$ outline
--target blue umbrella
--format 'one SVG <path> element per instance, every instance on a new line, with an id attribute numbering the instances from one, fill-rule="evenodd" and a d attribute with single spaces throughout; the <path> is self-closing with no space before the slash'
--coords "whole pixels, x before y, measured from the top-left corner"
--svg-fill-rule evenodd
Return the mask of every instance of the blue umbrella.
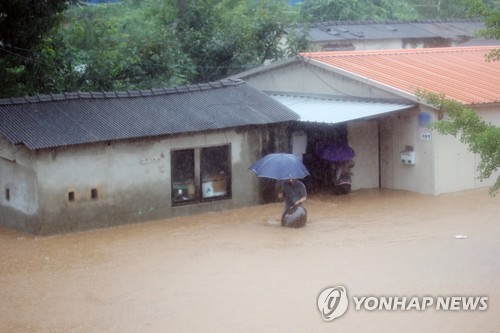
<path id="1" fill-rule="evenodd" d="M 291 178 L 301 179 L 309 175 L 309 172 L 300 160 L 293 154 L 273 153 L 266 156 L 260 159 L 251 166 L 249 170 L 255 173 L 259 177 L 271 178 L 276 180 L 293 179 Z"/>

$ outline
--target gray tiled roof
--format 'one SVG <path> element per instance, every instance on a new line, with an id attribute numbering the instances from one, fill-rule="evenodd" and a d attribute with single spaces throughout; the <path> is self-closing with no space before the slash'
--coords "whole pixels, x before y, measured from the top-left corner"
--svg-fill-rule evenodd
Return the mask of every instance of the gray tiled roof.
<path id="1" fill-rule="evenodd" d="M 289 109 L 265 94 L 249 86 L 240 80 L 225 80 L 216 82 L 168 88 L 120 92 L 83 92 L 4 99 L 0 100 L 0 131 L 12 144 L 23 144 L 32 149 L 38 149 L 87 143 L 185 133 L 189 133 L 252 125 L 268 124 L 298 120 L 299 116 Z"/>
<path id="2" fill-rule="evenodd" d="M 466 37 L 473 38 L 478 30 L 485 28 L 484 20 L 478 19 L 433 19 L 431 20 L 418 20 L 404 21 L 398 20 L 376 21 L 337 21 L 323 22 L 306 25 L 297 25 L 294 29 L 299 35 L 304 27 L 308 30 L 308 39 L 313 42 L 338 41 L 367 40 L 391 39 L 392 38 L 403 39 L 437 38 L 454 39 L 458 39 Z"/>

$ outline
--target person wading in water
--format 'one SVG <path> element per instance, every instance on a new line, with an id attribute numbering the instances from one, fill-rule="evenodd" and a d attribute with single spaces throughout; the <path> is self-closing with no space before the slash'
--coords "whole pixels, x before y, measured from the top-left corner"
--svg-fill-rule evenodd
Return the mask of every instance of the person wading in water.
<path id="1" fill-rule="evenodd" d="M 278 198 L 286 200 L 281 222 L 282 226 L 298 228 L 305 225 L 307 217 L 307 211 L 303 208 L 302 203 L 307 199 L 307 192 L 304 184 L 296 179 L 292 178 L 292 179 L 285 180 L 281 183 L 281 187 L 278 193 Z"/>

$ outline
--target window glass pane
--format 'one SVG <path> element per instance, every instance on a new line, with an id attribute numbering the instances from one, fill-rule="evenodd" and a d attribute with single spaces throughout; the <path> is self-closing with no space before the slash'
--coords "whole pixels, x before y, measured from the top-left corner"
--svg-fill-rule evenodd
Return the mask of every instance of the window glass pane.
<path id="1" fill-rule="evenodd" d="M 171 168 L 172 190 L 173 203 L 180 203 L 195 200 L 196 196 L 194 183 L 195 179 L 194 156 L 194 149 L 190 149 L 186 150 L 171 151 Z"/>
<path id="2" fill-rule="evenodd" d="M 225 197 L 230 195 L 230 164 L 230 146 L 226 144 L 226 146 L 203 148 L 200 155 L 200 161 L 202 189 L 202 198 L 207 199 L 217 197 Z"/>

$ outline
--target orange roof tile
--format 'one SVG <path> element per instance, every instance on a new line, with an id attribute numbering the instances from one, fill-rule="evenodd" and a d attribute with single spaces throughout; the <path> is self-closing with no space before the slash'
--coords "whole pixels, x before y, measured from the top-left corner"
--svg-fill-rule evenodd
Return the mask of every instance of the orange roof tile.
<path id="1" fill-rule="evenodd" d="M 492 103 L 500 102 L 500 61 L 486 62 L 485 55 L 499 46 L 477 46 L 473 47 L 457 47 L 413 49 L 325 52 L 303 53 L 299 55 L 350 73 L 365 80 L 367 79 L 414 95 L 417 89 L 421 89 L 436 93 L 443 93 L 449 98 L 468 104 Z"/>

